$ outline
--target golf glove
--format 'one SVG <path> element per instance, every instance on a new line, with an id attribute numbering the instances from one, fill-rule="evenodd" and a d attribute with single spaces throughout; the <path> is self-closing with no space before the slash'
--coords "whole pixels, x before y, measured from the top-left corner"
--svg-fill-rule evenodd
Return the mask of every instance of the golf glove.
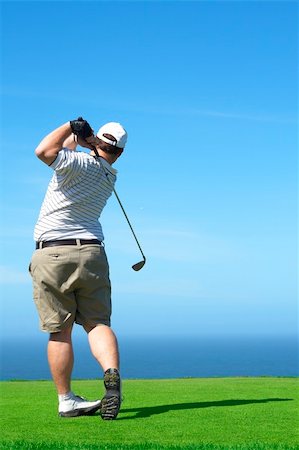
<path id="1" fill-rule="evenodd" d="M 73 133 L 74 134 L 85 140 L 88 137 L 93 136 L 93 131 L 88 122 L 81 117 L 78 117 L 78 119 L 70 121 L 70 125 Z"/>

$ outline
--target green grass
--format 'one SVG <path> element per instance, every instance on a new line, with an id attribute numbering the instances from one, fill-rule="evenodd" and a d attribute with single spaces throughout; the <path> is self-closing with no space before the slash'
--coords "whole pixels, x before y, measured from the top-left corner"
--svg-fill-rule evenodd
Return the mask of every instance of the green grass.
<path id="1" fill-rule="evenodd" d="M 0 450 L 165 450 L 288 450 L 299 449 L 298 422 L 299 387 L 297 378 L 230 378 L 151 380 L 123 380 L 124 400 L 121 411 L 116 421 L 103 421 L 99 415 L 69 419 L 59 418 L 57 414 L 57 398 L 52 382 L 44 381 L 27 381 L 1 382 L 2 419 L 0 445 Z M 73 390 L 77 393 L 92 399 L 98 398 L 103 392 L 102 383 L 95 380 L 73 381 Z"/>

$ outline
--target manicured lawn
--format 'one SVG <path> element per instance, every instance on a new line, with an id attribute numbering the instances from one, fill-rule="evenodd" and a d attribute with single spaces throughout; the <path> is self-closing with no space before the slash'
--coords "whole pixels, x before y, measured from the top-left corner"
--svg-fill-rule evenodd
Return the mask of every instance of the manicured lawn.
<path id="1" fill-rule="evenodd" d="M 197 450 L 270 450 L 299 449 L 298 423 L 299 415 L 299 386 L 297 378 L 229 378 L 150 380 L 123 380 L 124 401 L 117 421 L 103 421 L 99 415 L 69 419 L 59 418 L 57 414 L 57 397 L 52 382 L 44 381 L 0 382 L 2 411 L 1 440 L 0 449 L 37 450 L 94 450 L 98 449 L 117 450 L 153 450 L 174 449 Z M 103 390 L 101 382 L 94 380 L 73 381 L 73 390 L 80 395 L 93 399 L 101 397 Z"/>

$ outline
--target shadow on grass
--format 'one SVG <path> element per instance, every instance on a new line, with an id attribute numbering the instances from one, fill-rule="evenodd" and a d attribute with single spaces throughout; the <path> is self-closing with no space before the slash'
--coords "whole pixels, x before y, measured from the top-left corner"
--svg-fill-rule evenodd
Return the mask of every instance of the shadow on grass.
<path id="1" fill-rule="evenodd" d="M 172 411 L 186 410 L 207 408 L 214 407 L 228 407 L 245 405 L 265 403 L 272 402 L 280 402 L 291 401 L 294 399 L 284 398 L 269 398 L 267 399 L 237 399 L 225 400 L 202 402 L 186 403 L 182 403 L 174 404 L 143 407 L 132 408 L 128 409 L 124 408 L 121 409 L 121 413 L 137 413 L 133 416 L 125 417 L 120 417 L 116 420 L 126 420 L 140 418 L 146 418 L 155 415 L 166 413 Z"/>

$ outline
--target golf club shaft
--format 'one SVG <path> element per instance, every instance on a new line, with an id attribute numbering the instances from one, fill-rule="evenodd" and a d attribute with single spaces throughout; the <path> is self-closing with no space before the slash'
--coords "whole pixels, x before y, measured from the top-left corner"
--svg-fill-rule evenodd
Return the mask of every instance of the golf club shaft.
<path id="1" fill-rule="evenodd" d="M 130 222 L 122 204 L 118 195 L 114 187 L 113 190 L 113 191 L 120 206 L 125 217 L 133 235 L 140 251 L 142 255 L 144 260 L 146 260 L 145 256 L 142 250 L 137 238 Z"/>
<path id="2" fill-rule="evenodd" d="M 118 195 L 115 189 L 113 184 L 111 183 L 105 170 L 101 162 L 100 163 L 102 166 L 107 179 L 110 183 L 112 185 L 113 191 L 120 206 L 125 217 L 133 235 L 140 251 L 145 263 L 146 259 L 145 256 L 142 250 L 137 238 L 130 222 L 122 204 Z M 100 160 L 100 156 L 95 146 L 93 149 L 96 155 L 99 159 L 99 162 Z"/>

